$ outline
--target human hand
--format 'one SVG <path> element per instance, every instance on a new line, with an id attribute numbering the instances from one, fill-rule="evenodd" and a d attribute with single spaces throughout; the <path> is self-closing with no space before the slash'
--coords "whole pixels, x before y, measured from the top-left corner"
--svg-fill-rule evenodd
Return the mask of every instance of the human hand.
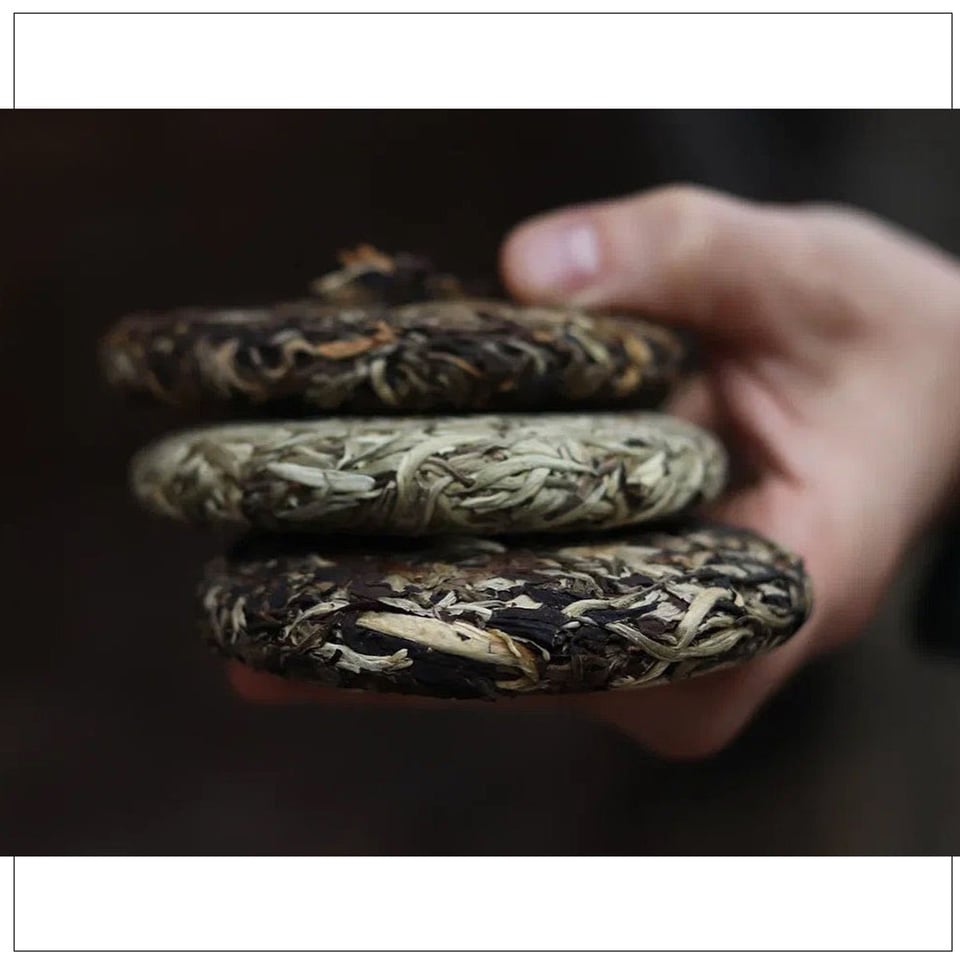
<path id="1" fill-rule="evenodd" d="M 623 308 L 696 331 L 705 350 L 704 369 L 674 401 L 673 411 L 718 430 L 749 480 L 713 509 L 712 516 L 763 532 L 803 555 L 814 583 L 814 614 L 802 632 L 779 650 L 743 666 L 663 688 L 577 696 L 517 698 L 518 707 L 570 708 L 613 723 L 660 754 L 680 757 L 705 756 L 728 744 L 761 705 L 805 660 L 858 632 L 881 597 L 905 548 L 950 495 L 960 462 L 960 271 L 948 256 L 863 214 L 836 208 L 760 206 L 691 187 L 666 187 L 629 198 L 546 215 L 518 227 L 503 246 L 502 267 L 507 284 L 518 298 L 538 302 L 570 302 L 594 309 Z M 350 693 L 298 685 L 232 664 L 234 688 L 253 699 L 357 700 Z M 364 704 L 403 698 L 361 694 Z"/>
<path id="2" fill-rule="evenodd" d="M 631 310 L 696 331 L 705 350 L 705 369 L 674 402 L 672 411 L 716 429 L 731 447 L 734 463 L 749 471 L 749 481 L 710 511 L 718 519 L 759 530 L 803 555 L 814 585 L 814 614 L 803 631 L 780 650 L 740 668 L 674 686 L 581 700 L 583 705 L 659 751 L 676 755 L 704 755 L 728 743 L 769 695 L 809 657 L 851 637 L 864 625 L 891 579 L 901 554 L 954 490 L 960 458 L 960 267 L 944 254 L 863 213 L 832 207 L 763 206 L 692 187 L 667 187 L 627 198 L 547 215 L 520 226 L 504 245 L 502 263 L 507 285 L 519 299 Z"/>

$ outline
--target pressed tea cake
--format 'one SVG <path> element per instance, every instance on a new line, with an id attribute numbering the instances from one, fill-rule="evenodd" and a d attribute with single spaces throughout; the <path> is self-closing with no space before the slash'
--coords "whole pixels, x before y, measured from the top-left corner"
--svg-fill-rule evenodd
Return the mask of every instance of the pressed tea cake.
<path id="1" fill-rule="evenodd" d="M 315 281 L 310 299 L 245 309 L 190 309 L 127 316 L 109 331 L 100 348 L 106 379 L 123 390 L 180 406 L 215 406 L 295 412 L 394 413 L 571 409 L 654 405 L 676 379 L 684 353 L 680 341 L 670 330 L 627 316 L 596 316 L 571 308 L 526 306 L 468 296 L 455 278 L 433 272 L 428 262 L 409 255 L 387 256 L 368 246 L 342 255 L 343 268 Z"/>
<path id="2" fill-rule="evenodd" d="M 138 499 L 156 512 L 192 522 L 286 531 L 283 536 L 255 536 L 209 566 L 201 590 L 205 636 L 220 651 L 257 668 L 333 686 L 445 697 L 484 697 L 635 688 L 677 680 L 751 658 L 790 638 L 810 613 L 810 586 L 799 557 L 751 532 L 697 523 L 664 526 L 665 518 L 718 496 L 726 480 L 726 454 L 709 432 L 661 414 L 626 411 L 656 405 L 675 383 L 684 359 L 681 340 L 669 330 L 629 316 L 596 316 L 574 308 L 525 306 L 468 295 L 455 278 L 435 272 L 426 260 L 364 248 L 342 255 L 342 268 L 315 281 L 309 299 L 253 309 L 192 309 L 127 317 L 111 329 L 101 347 L 102 366 L 114 386 L 196 411 L 301 416 L 337 412 L 341 418 L 268 420 L 203 427 L 162 438 L 135 456 L 130 473 Z M 644 521 L 646 528 L 600 532 Z"/>
<path id="3" fill-rule="evenodd" d="M 151 509 L 175 518 L 206 524 L 230 524 L 277 530 L 346 530 L 365 533 L 406 534 L 465 532 L 484 533 L 605 529 L 665 517 L 716 496 L 725 484 L 726 459 L 720 444 L 704 430 L 661 413 L 596 415 L 555 414 L 381 419 L 366 418 L 276 421 L 215 426 L 174 434 L 146 448 L 132 462 L 132 483 L 139 500 Z"/>
<path id="4" fill-rule="evenodd" d="M 582 541 L 549 539 L 512 544 L 469 538 L 408 542 L 405 546 L 369 540 L 346 545 L 314 539 L 254 541 L 209 566 L 201 592 L 206 636 L 219 650 L 254 667 L 327 685 L 448 697 L 490 697 L 539 692 L 568 692 L 637 687 L 676 680 L 749 658 L 786 640 L 801 626 L 810 608 L 810 589 L 799 558 L 757 535 L 743 530 L 698 524 L 667 531 L 650 530 Z"/>

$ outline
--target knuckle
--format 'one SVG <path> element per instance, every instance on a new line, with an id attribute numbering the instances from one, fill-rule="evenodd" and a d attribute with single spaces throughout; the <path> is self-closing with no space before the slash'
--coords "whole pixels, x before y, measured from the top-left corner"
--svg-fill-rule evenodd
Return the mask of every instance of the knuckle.
<path id="1" fill-rule="evenodd" d="M 657 242 L 660 248 L 660 259 L 664 275 L 675 288 L 683 288 L 698 281 L 722 252 L 726 241 L 729 206 L 735 202 L 706 189 L 690 185 L 677 185 L 664 188 L 656 200 Z"/>
<path id="2" fill-rule="evenodd" d="M 820 235 L 827 234 L 843 234 L 853 229 L 878 226 L 881 220 L 868 212 L 849 204 L 833 201 L 817 201 L 796 206 L 794 210 L 800 220 Z"/>
<path id="3" fill-rule="evenodd" d="M 660 188 L 649 196 L 650 208 L 658 227 L 664 247 L 674 260 L 685 260 L 708 249 L 710 240 L 722 230 L 732 208 L 736 209 L 739 202 L 714 191 L 691 184 L 676 184 Z"/>
<path id="4" fill-rule="evenodd" d="M 673 182 L 654 188 L 644 195 L 678 214 L 682 214 L 701 209 L 704 206 L 718 201 L 725 196 L 712 189 L 690 182 Z"/>

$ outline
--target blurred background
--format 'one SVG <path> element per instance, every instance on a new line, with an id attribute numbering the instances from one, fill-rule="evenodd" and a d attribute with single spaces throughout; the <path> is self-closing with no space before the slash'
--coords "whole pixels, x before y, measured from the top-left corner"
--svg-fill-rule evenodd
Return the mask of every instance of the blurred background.
<path id="1" fill-rule="evenodd" d="M 222 665 L 196 638 L 193 592 L 200 568 L 221 546 L 216 538 L 145 516 L 126 493 L 126 462 L 137 447 L 184 420 L 113 396 L 100 384 L 94 350 L 105 327 L 129 310 L 199 304 L 241 304 L 300 296 L 342 248 L 362 242 L 432 254 L 442 268 L 478 278 L 494 278 L 498 243 L 516 221 L 550 207 L 629 192 L 667 181 L 692 180 L 758 199 L 842 201 L 869 208 L 960 254 L 960 128 L 956 114 L 880 112 L 43 112 L 6 112 L 0 119 L 0 169 L 6 189 L 0 270 L 6 451 L 3 461 L 4 658 L 0 683 L 0 849 L 17 854 L 944 854 L 960 848 L 960 565 L 949 529 L 936 531 L 905 565 L 900 581 L 862 641 L 809 668 L 769 706 L 735 747 L 696 765 L 662 763 L 607 728 L 567 717 L 464 707 L 445 711 L 250 705 L 237 700 L 226 687 Z"/>

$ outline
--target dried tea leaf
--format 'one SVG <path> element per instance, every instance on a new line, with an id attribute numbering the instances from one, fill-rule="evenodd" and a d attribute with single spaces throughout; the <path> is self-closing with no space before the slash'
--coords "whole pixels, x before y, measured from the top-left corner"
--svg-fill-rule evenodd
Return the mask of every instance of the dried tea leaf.
<path id="1" fill-rule="evenodd" d="M 399 304 L 425 300 L 463 298 L 466 294 L 458 280 L 451 275 L 438 273 L 429 258 L 408 253 L 388 255 L 368 244 L 363 244 L 356 248 L 339 252 L 341 268 L 316 279 L 310 286 L 311 294 L 327 302 L 342 306 Z"/>
<path id="2" fill-rule="evenodd" d="M 661 400 L 678 375 L 683 353 L 678 337 L 666 329 L 630 317 L 594 316 L 572 308 L 524 307 L 502 302 L 454 298 L 402 304 L 352 297 L 345 302 L 308 300 L 254 309 L 192 309 L 127 317 L 112 328 L 101 345 L 102 366 L 109 382 L 122 390 L 181 406 L 285 407 L 292 413 L 341 410 L 350 413 L 534 410 L 652 406 Z"/>
<path id="3" fill-rule="evenodd" d="M 553 414 L 385 419 L 334 419 L 251 423 L 209 427 L 171 435 L 139 453 L 132 464 L 132 485 L 142 504 L 165 515 L 202 524 L 229 524 L 275 530 L 334 530 L 389 534 L 525 532 L 612 528 L 669 516 L 718 495 L 724 484 L 727 460 L 719 443 L 702 429 L 660 413 L 599 415 Z"/>
<path id="4" fill-rule="evenodd" d="M 811 608 L 810 586 L 799 558 L 754 533 L 700 524 L 585 541 L 530 541 L 514 547 L 468 538 L 385 545 L 381 550 L 350 540 L 319 554 L 317 541 L 293 538 L 247 543 L 229 558 L 211 563 L 201 590 L 205 635 L 220 651 L 258 668 L 334 686 L 446 697 L 492 697 L 541 692 L 558 693 L 634 688 L 677 680 L 751 658 L 785 641 L 802 625 Z"/>

